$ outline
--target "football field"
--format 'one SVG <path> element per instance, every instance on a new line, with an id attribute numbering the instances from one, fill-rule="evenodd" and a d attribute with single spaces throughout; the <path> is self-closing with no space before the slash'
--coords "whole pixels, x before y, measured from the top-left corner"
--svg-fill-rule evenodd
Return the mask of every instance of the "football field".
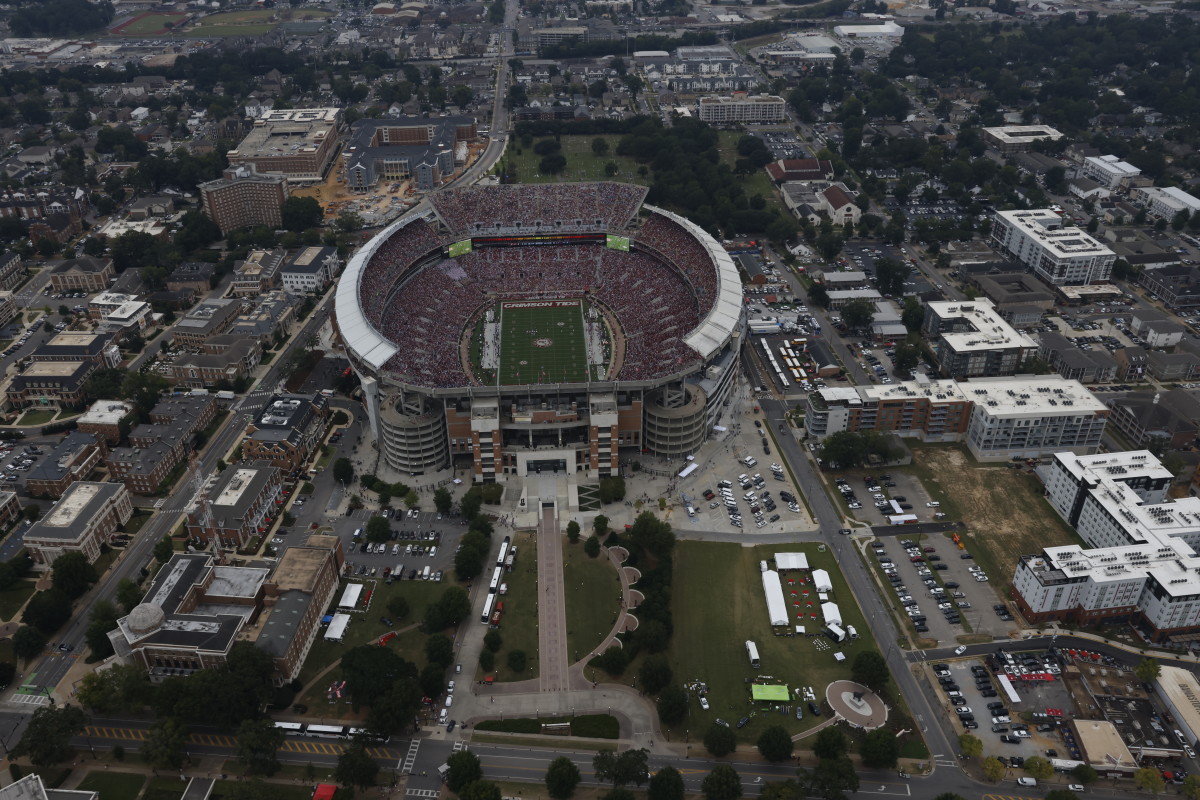
<path id="1" fill-rule="evenodd" d="M 506 385 L 583 382 L 588 379 L 588 364 L 582 308 L 579 300 L 554 300 L 550 301 L 506 302 L 501 304 L 499 383 Z"/>

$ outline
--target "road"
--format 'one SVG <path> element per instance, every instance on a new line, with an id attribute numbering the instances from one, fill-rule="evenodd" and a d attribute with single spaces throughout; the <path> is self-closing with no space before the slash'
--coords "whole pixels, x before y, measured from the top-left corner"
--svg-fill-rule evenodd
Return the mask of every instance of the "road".
<path id="1" fill-rule="evenodd" d="M 37 697 L 54 688 L 84 651 L 84 635 L 88 622 L 88 611 L 98 600 L 114 600 L 119 581 L 124 578 L 134 579 L 150 558 L 154 545 L 173 529 L 194 492 L 192 482 L 185 480 L 180 482 L 166 500 L 162 509 L 148 521 L 107 576 L 79 601 L 77 614 L 59 634 L 56 641 L 75 647 L 75 653 L 51 652 L 29 670 L 18 693 Z M 250 413 L 260 407 L 282 378 L 282 370 L 295 350 L 303 347 L 310 334 L 315 333 L 328 318 L 334 295 L 331 290 L 306 321 L 300 332 L 294 336 L 259 383 L 260 389 L 240 399 L 214 435 L 200 458 L 201 474 L 208 475 L 215 469 L 216 463 L 242 435 Z M 69 687 L 63 687 L 63 694 L 69 693 Z"/>

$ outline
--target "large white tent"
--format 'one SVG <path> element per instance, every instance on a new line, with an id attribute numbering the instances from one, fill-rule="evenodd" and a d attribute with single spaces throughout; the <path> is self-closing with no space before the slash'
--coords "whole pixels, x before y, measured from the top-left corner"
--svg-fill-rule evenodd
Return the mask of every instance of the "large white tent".
<path id="1" fill-rule="evenodd" d="M 335 641 L 339 642 L 343 639 L 350 620 L 350 615 L 341 613 L 336 613 L 327 628 L 324 638 L 328 641 Z"/>
<path id="2" fill-rule="evenodd" d="M 827 592 L 832 591 L 832 586 L 828 572 L 821 569 L 816 569 L 812 571 L 815 590 L 819 592 Z"/>
<path id="3" fill-rule="evenodd" d="M 842 619 L 839 607 L 834 603 L 831 602 L 821 603 L 821 610 L 826 624 L 842 624 Z"/>
<path id="4" fill-rule="evenodd" d="M 768 570 L 761 573 L 771 626 L 780 626 L 788 624 L 788 618 L 787 609 L 778 573 L 772 570 Z"/>
<path id="5" fill-rule="evenodd" d="M 807 570 L 809 566 L 805 553 L 789 552 L 787 553 L 776 553 L 774 557 L 779 570 Z"/>
<path id="6" fill-rule="evenodd" d="M 338 603 L 338 608 L 347 609 L 352 609 L 356 608 L 363 588 L 363 584 L 352 583 L 347 585 L 341 598 Z"/>

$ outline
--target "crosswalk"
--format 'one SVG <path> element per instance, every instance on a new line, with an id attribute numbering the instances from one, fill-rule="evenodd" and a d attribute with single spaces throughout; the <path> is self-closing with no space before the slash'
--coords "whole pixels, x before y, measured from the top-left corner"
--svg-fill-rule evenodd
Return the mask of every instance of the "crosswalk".
<path id="1" fill-rule="evenodd" d="M 953 759 L 935 759 L 935 764 L 938 766 L 948 767 L 957 766 L 958 762 Z"/>
<path id="2" fill-rule="evenodd" d="M 317 741 L 286 738 L 279 752 L 298 754 L 338 756 L 344 751 L 347 745 L 341 742 Z M 147 738 L 147 729 L 123 728 L 103 726 L 87 726 L 84 730 L 85 736 L 108 740 L 141 742 Z M 237 740 L 235 736 L 219 734 L 193 733 L 186 739 L 189 745 L 231 748 L 237 748 Z M 373 758 L 392 760 L 398 758 L 398 753 L 388 748 L 378 747 L 370 747 L 365 750 Z"/>
<path id="3" fill-rule="evenodd" d="M 426 789 L 406 789 L 406 796 L 410 797 L 431 798 L 436 798 L 440 794 L 438 790 Z"/>
<path id="4" fill-rule="evenodd" d="M 1037 800 L 1036 798 L 1021 796 L 995 794 L 982 794 L 982 800 Z"/>
<path id="5" fill-rule="evenodd" d="M 419 749 L 421 740 L 414 737 L 410 742 L 408 751 L 405 757 L 401 771 L 404 773 L 410 773 L 415 763 Z"/>
<path id="6" fill-rule="evenodd" d="M 40 706 L 45 705 L 49 702 L 49 698 L 44 694 L 25 694 L 15 693 L 10 697 L 9 702 L 19 704 Z"/>

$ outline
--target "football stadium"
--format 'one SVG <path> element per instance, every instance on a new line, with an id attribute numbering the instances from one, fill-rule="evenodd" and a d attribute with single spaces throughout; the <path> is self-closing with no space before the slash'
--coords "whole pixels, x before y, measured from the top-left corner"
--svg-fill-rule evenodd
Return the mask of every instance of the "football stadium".
<path id="1" fill-rule="evenodd" d="M 479 186 L 444 190 L 430 197 L 369 241 L 352 258 L 337 287 L 335 322 L 362 385 L 371 428 L 389 466 L 412 476 L 450 467 L 471 468 L 476 482 L 504 481 L 507 476 L 549 471 L 601 477 L 617 474 L 620 450 L 678 457 L 693 453 L 717 423 L 735 384 L 744 323 L 740 282 L 732 259 L 710 235 L 684 218 L 644 203 L 646 187 L 610 182 L 568 184 Z"/>

